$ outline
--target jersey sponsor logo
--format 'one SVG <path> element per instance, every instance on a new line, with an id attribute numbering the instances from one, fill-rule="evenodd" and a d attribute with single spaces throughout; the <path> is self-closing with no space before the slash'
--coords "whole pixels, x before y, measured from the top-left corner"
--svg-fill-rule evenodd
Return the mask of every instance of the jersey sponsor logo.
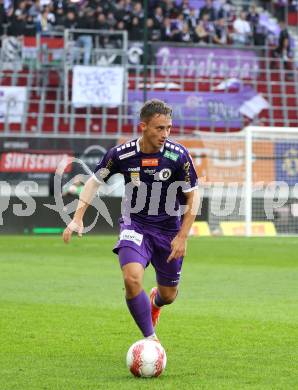
<path id="1" fill-rule="evenodd" d="M 110 158 L 107 163 L 105 167 L 102 168 L 97 172 L 96 176 L 98 176 L 102 179 L 104 179 L 109 175 L 113 165 L 113 160 Z"/>
<path id="2" fill-rule="evenodd" d="M 183 167 L 185 174 L 185 181 L 186 183 L 190 183 L 190 162 L 186 162 L 183 166 Z"/>
<path id="3" fill-rule="evenodd" d="M 146 169 L 145 168 L 144 173 L 151 175 L 154 175 L 156 173 L 156 169 Z"/>
<path id="4" fill-rule="evenodd" d="M 140 186 L 140 173 L 138 172 L 131 172 L 130 175 L 132 183 L 136 186 Z"/>
<path id="5" fill-rule="evenodd" d="M 172 172 L 171 169 L 165 168 L 161 170 L 158 175 L 159 179 L 159 180 L 164 181 L 168 180 L 171 176 Z"/>
<path id="6" fill-rule="evenodd" d="M 165 157 L 172 160 L 176 162 L 179 157 L 180 156 L 176 153 L 166 150 L 164 154 L 164 158 Z"/>
<path id="7" fill-rule="evenodd" d="M 106 168 L 101 168 L 98 172 L 98 176 L 102 179 L 104 179 L 110 174 L 110 170 Z"/>
<path id="8" fill-rule="evenodd" d="M 139 246 L 142 244 L 143 236 L 142 234 L 135 232 L 137 231 L 126 229 L 125 229 L 121 232 L 120 237 L 120 241 L 124 240 L 133 242 Z"/>
<path id="9" fill-rule="evenodd" d="M 136 153 L 135 151 L 131 151 L 131 152 L 126 153 L 119 156 L 119 159 L 122 160 L 130 157 L 136 154 Z"/>
<path id="10" fill-rule="evenodd" d="M 129 170 L 127 171 L 132 172 L 139 172 L 140 171 L 140 167 L 132 167 L 127 169 Z"/>
<path id="11" fill-rule="evenodd" d="M 158 166 L 159 160 L 158 158 L 154 158 L 152 159 L 142 159 L 142 167 L 151 167 Z"/>

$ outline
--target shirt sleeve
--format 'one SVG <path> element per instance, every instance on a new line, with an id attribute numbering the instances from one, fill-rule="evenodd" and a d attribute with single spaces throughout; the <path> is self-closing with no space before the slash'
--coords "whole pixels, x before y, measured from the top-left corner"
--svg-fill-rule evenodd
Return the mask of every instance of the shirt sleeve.
<path id="1" fill-rule="evenodd" d="M 184 155 L 181 155 L 179 167 L 176 174 L 177 180 L 183 182 L 182 189 L 184 193 L 193 191 L 193 190 L 198 188 L 198 179 L 197 175 L 192 159 L 187 150 L 185 150 L 183 154 Z"/>
<path id="2" fill-rule="evenodd" d="M 98 163 L 95 168 L 93 176 L 99 182 L 103 182 L 101 181 L 107 182 L 111 176 L 117 173 L 120 173 L 120 170 L 118 157 L 116 153 L 116 148 L 112 148 L 106 153 Z"/>

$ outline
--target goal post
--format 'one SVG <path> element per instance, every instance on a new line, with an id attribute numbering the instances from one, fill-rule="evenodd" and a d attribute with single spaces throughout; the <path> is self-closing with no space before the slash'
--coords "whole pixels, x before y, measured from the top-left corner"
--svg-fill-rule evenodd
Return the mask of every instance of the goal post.
<path id="1" fill-rule="evenodd" d="M 245 130 L 245 232 L 246 236 L 251 236 L 252 231 L 251 227 L 252 217 L 252 155 L 253 151 L 252 142 L 252 127 L 247 127 Z"/>

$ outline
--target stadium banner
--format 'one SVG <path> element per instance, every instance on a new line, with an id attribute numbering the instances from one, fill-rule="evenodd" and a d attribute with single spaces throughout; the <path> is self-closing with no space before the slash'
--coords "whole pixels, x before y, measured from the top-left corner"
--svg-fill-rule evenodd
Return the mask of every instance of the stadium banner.
<path id="1" fill-rule="evenodd" d="M 221 222 L 220 226 L 223 236 L 244 236 L 246 231 L 245 222 L 239 222 L 229 221 L 227 222 Z M 273 222 L 268 222 L 260 221 L 258 222 L 252 222 L 251 227 L 253 236 L 266 236 L 271 237 L 276 236 L 276 230 L 275 226 Z"/>
<path id="2" fill-rule="evenodd" d="M 245 87 L 236 92 L 227 92 L 223 91 L 211 92 L 157 91 L 147 91 L 147 99 L 157 98 L 164 101 L 173 107 L 174 126 L 187 126 L 192 127 L 201 126 L 206 127 L 215 126 L 220 127 L 241 128 L 243 116 L 240 111 L 245 104 L 257 95 L 255 91 L 249 87 Z M 130 90 L 128 93 L 128 100 L 133 113 L 133 117 L 136 118 L 141 106 L 143 103 L 143 91 L 137 90 Z"/>
<path id="3" fill-rule="evenodd" d="M 275 160 L 277 181 L 281 181 L 285 182 L 290 186 L 295 186 L 298 182 L 298 143 L 281 142 L 277 142 L 275 145 L 275 156 L 280 156 L 280 158 L 276 158 Z"/>
<path id="4" fill-rule="evenodd" d="M 235 183 L 244 184 L 245 180 L 245 139 L 236 138 L 212 139 L 208 137 L 203 138 L 181 139 L 179 140 L 190 152 L 193 158 L 196 169 L 199 177 L 206 177 L 206 181 L 213 183 L 226 183 L 224 184 Z M 273 157 L 274 147 L 272 141 L 261 141 L 253 140 L 253 154 L 255 158 L 253 162 L 253 179 L 254 183 L 262 181 L 266 184 L 275 180 L 275 170 Z"/>
<path id="5" fill-rule="evenodd" d="M 257 77 L 259 70 L 259 65 L 258 52 L 254 50 L 248 49 L 220 48 L 194 47 L 188 47 L 165 45 L 157 44 L 152 46 L 155 48 L 155 61 L 159 68 L 160 75 L 169 77 L 170 76 L 200 77 L 225 78 L 253 79 Z"/>
<path id="6" fill-rule="evenodd" d="M 66 158 L 72 157 L 68 153 L 62 154 L 53 153 L 51 154 L 46 151 L 38 151 L 38 153 L 24 153 L 16 152 L 2 153 L 0 161 L 0 172 L 16 172 L 39 173 L 53 173 L 57 168 L 60 162 Z M 69 172 L 71 167 L 69 164 L 66 168 L 65 172 Z"/>
<path id="7" fill-rule="evenodd" d="M 0 86 L 0 122 L 17 123 L 21 123 L 24 112 L 24 106 L 26 101 L 27 91 L 25 87 Z"/>
<path id="8" fill-rule="evenodd" d="M 81 173 L 87 174 L 80 163 L 81 160 L 92 172 L 98 162 L 108 150 L 116 144 L 116 139 L 105 139 L 67 138 L 36 138 L 30 137 L 24 138 L 6 137 L 0 139 L 0 180 L 5 180 L 9 182 L 16 182 L 22 180 L 34 180 L 39 183 L 47 183 L 56 170 L 60 161 L 67 158 L 76 157 L 78 160 L 69 164 L 65 171 L 66 176 L 72 177 Z"/>
<path id="9" fill-rule="evenodd" d="M 119 66 L 108 67 L 92 66 L 84 66 L 78 65 L 73 67 L 72 96 L 72 104 L 77 107 L 84 107 L 88 106 L 103 107 L 101 106 L 115 107 L 120 106 L 123 102 L 123 92 L 124 72 L 124 68 Z"/>

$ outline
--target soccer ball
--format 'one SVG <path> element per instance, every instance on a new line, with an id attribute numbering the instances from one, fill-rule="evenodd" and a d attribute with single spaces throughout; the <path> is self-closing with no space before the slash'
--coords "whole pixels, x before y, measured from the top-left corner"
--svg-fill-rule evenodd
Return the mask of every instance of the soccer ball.
<path id="1" fill-rule="evenodd" d="M 146 339 L 142 339 L 142 340 L 135 342 L 128 350 L 126 359 L 127 365 L 129 369 L 134 376 L 141 377 L 158 377 L 165 369 L 167 360 L 165 351 L 159 342 L 152 340 Z"/>

